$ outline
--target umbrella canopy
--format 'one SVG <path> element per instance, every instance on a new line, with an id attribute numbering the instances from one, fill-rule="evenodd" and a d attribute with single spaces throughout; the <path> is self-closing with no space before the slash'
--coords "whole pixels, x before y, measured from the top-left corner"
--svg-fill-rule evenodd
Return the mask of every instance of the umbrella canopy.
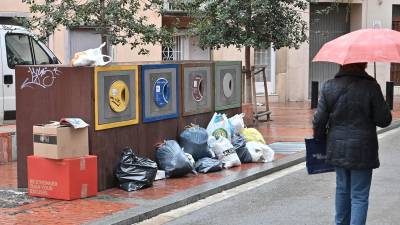
<path id="1" fill-rule="evenodd" d="M 339 37 L 323 45 L 323 46 L 314 58 L 312 62 L 334 62 L 342 65 L 347 64 L 363 62 L 396 62 L 400 63 L 400 32 L 389 29 L 361 29 Z"/>

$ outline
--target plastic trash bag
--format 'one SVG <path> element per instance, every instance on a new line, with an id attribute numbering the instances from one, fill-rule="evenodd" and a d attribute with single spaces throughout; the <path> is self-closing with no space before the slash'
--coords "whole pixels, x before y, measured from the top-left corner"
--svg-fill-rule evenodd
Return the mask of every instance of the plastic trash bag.
<path id="1" fill-rule="evenodd" d="M 106 65 L 112 61 L 111 57 L 107 55 L 103 55 L 101 50 L 106 44 L 105 42 L 97 48 L 93 49 L 89 49 L 84 51 L 75 53 L 73 58 L 70 63 L 74 66 L 102 66 Z M 108 61 L 104 61 L 104 57 L 108 59 Z"/>
<path id="2" fill-rule="evenodd" d="M 228 119 L 225 114 L 221 114 L 215 113 L 214 114 L 207 127 L 207 131 L 209 136 L 213 136 L 217 138 L 222 136 L 223 137 L 229 139 L 227 140 L 231 140 L 232 132 L 232 128 Z"/>
<path id="3" fill-rule="evenodd" d="M 213 148 L 217 140 L 214 136 L 209 136 L 207 143 L 208 143 L 208 146 L 211 150 Z"/>
<path id="4" fill-rule="evenodd" d="M 165 179 L 166 178 L 165 175 L 165 171 L 161 170 L 157 170 L 157 175 L 156 173 L 155 181 Z"/>
<path id="5" fill-rule="evenodd" d="M 192 155 L 188 153 L 185 153 L 185 154 L 192 166 L 193 168 L 195 164 L 195 161 Z"/>
<path id="6" fill-rule="evenodd" d="M 155 179 L 157 172 L 157 164 L 153 161 L 147 158 L 142 158 L 136 156 L 131 148 L 125 148 L 121 155 L 120 161 L 115 174 L 119 182 L 119 186 L 123 189 L 127 191 L 134 191 L 148 187 L 152 186 L 152 184 Z"/>
<path id="7" fill-rule="evenodd" d="M 181 177 L 185 175 L 194 171 L 194 167 L 179 145 L 175 140 L 168 140 L 161 144 L 156 153 L 156 160 L 158 165 L 160 169 L 165 171 L 166 178 L 175 177 Z"/>
<path id="8" fill-rule="evenodd" d="M 229 121 L 233 129 L 235 134 L 237 134 L 241 132 L 245 127 L 244 121 L 243 119 L 245 115 L 244 113 L 240 113 L 242 114 L 237 114 L 229 119 Z"/>
<path id="9" fill-rule="evenodd" d="M 246 128 L 242 130 L 241 133 L 245 138 L 246 141 L 249 142 L 253 141 L 258 142 L 264 144 L 265 144 L 265 141 L 262 135 L 259 131 L 254 128 Z"/>
<path id="10" fill-rule="evenodd" d="M 268 145 L 262 144 L 258 142 L 248 142 L 247 141 L 246 146 L 252 156 L 253 162 L 270 162 L 274 160 L 274 152 Z"/>
<path id="11" fill-rule="evenodd" d="M 223 164 L 220 160 L 209 158 L 202 158 L 196 162 L 195 167 L 196 171 L 202 173 L 206 173 L 219 171 L 223 169 Z"/>
<path id="12" fill-rule="evenodd" d="M 221 160 L 224 166 L 224 168 L 228 168 L 241 165 L 241 162 L 237 154 L 229 140 L 223 137 L 219 137 L 216 142 L 212 150 L 214 151 L 214 152 L 220 161 Z"/>
<path id="13" fill-rule="evenodd" d="M 180 135 L 180 144 L 184 151 L 184 152 L 188 153 L 192 155 L 195 161 L 205 157 L 212 157 L 209 150 L 207 142 L 209 136 L 208 135 L 207 131 L 203 128 L 196 125 L 193 126 L 185 129 Z"/>
<path id="14" fill-rule="evenodd" d="M 232 143 L 235 150 L 242 164 L 243 163 L 249 163 L 253 162 L 252 156 L 248 150 L 246 146 L 246 142 L 243 136 L 239 134 L 235 134 L 232 139 Z"/>

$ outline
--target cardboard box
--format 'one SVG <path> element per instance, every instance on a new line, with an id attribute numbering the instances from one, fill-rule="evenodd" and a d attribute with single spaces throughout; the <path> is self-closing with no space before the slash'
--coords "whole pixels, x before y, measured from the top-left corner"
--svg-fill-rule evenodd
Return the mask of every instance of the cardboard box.
<path id="1" fill-rule="evenodd" d="M 70 159 L 57 160 L 34 156 L 28 156 L 28 194 L 32 196 L 51 198 L 65 200 L 72 200 L 96 195 L 98 191 L 97 164 L 97 157 L 91 155 L 85 157 Z"/>
<path id="2" fill-rule="evenodd" d="M 36 125 L 33 128 L 33 145 L 34 155 L 37 156 L 53 159 L 61 159 L 81 157 L 89 155 L 88 132 L 88 127 L 81 128 L 77 129 L 71 127 L 60 125 L 56 126 Z"/>

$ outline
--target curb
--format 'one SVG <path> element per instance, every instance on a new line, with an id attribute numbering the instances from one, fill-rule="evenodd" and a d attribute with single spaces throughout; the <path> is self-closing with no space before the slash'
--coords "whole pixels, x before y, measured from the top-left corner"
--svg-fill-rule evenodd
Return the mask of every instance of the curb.
<path id="1" fill-rule="evenodd" d="M 99 225 L 105 224 L 128 225 L 140 222 L 170 211 L 187 205 L 221 192 L 249 182 L 258 179 L 262 177 L 298 164 L 305 161 L 305 150 L 288 156 L 275 162 L 261 166 L 260 168 L 255 168 L 240 172 L 236 175 L 223 178 L 217 182 L 212 182 L 212 184 L 207 184 L 187 190 L 182 193 L 178 193 L 168 198 L 159 200 L 156 204 L 150 204 L 139 209 L 135 208 L 119 212 L 87 224 L 94 224 Z M 397 120 L 387 127 L 377 130 L 377 134 L 381 134 L 400 127 L 400 120 Z"/>
<path id="2" fill-rule="evenodd" d="M 382 128 L 377 130 L 377 134 L 381 134 L 389 131 L 400 127 L 400 120 L 396 120 L 392 122 L 391 125 L 387 126 L 389 127 Z"/>
<path id="3" fill-rule="evenodd" d="M 218 181 L 209 183 L 192 188 L 181 193 L 174 194 L 173 196 L 162 199 L 156 202 L 150 203 L 142 207 L 125 210 L 86 224 L 94 224 L 98 225 L 109 224 L 125 225 L 137 223 L 164 213 L 187 205 L 221 192 L 249 182 L 270 174 L 287 168 L 296 165 L 305 161 L 305 152 L 295 153 L 277 161 L 272 163 L 266 163 L 259 167 L 241 171 L 234 175 L 223 178 Z"/>

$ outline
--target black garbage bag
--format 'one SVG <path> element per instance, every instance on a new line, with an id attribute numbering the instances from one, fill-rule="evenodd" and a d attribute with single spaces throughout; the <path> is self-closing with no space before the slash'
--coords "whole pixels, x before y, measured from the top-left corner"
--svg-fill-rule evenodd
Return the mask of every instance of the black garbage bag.
<path id="1" fill-rule="evenodd" d="M 235 134 L 232 139 L 232 144 L 242 164 L 243 163 L 252 163 L 252 157 L 246 146 L 246 142 L 244 137 L 243 136 L 239 134 Z"/>
<path id="2" fill-rule="evenodd" d="M 123 189 L 127 191 L 134 191 L 152 186 L 154 180 L 157 173 L 157 164 L 153 161 L 147 158 L 142 158 L 136 156 L 131 148 L 127 147 L 123 151 L 121 155 L 120 161 L 115 174 L 119 182 L 119 186 Z"/>
<path id="3" fill-rule="evenodd" d="M 208 148 L 207 139 L 208 141 L 208 135 L 207 130 L 203 128 L 196 125 L 193 126 L 185 129 L 180 135 L 180 144 L 185 152 L 188 153 L 192 155 L 195 161 L 205 157 L 212 157 L 212 155 Z"/>
<path id="4" fill-rule="evenodd" d="M 185 175 L 194 171 L 193 165 L 192 164 L 187 157 L 184 152 L 176 141 L 172 140 L 168 140 L 161 144 L 156 153 L 156 160 L 158 165 L 160 169 L 165 171 L 166 178 L 175 177 L 181 177 Z"/>
<path id="5" fill-rule="evenodd" d="M 209 158 L 202 158 L 195 163 L 195 168 L 197 172 L 204 173 L 214 172 L 219 171 L 223 169 L 223 164 L 220 160 Z"/>

